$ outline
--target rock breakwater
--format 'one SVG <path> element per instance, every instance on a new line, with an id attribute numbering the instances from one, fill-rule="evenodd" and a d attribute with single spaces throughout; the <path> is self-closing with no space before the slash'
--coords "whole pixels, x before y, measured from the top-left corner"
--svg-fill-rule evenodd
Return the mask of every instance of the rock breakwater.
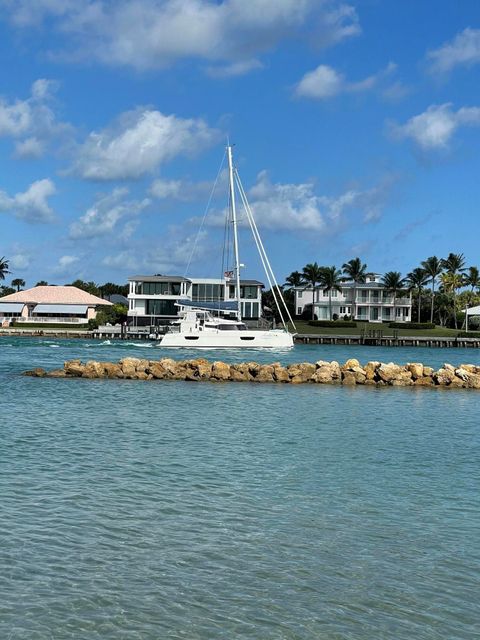
<path id="1" fill-rule="evenodd" d="M 457 367 L 447 363 L 437 370 L 420 363 L 409 363 L 402 365 L 372 361 L 362 366 L 357 359 L 349 359 L 342 365 L 335 361 L 330 362 L 320 360 L 314 363 L 303 362 L 284 366 L 277 362 L 270 364 L 261 364 L 254 362 L 230 364 L 220 361 L 211 362 L 202 358 L 178 361 L 168 358 L 156 361 L 134 358 L 125 358 L 116 363 L 92 361 L 83 363 L 79 360 L 66 361 L 63 368 L 50 371 L 39 368 L 23 372 L 25 376 L 59 378 L 114 379 L 145 380 L 176 380 L 189 381 L 278 383 L 299 384 L 340 384 L 350 386 L 360 385 L 375 386 L 411 386 L 465 388 L 480 389 L 480 366 L 469 364 L 462 364 Z"/>

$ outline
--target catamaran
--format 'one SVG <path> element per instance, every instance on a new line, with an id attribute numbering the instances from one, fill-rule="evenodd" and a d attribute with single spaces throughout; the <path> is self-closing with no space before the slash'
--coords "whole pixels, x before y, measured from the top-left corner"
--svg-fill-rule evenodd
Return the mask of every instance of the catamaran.
<path id="1" fill-rule="evenodd" d="M 196 301 L 181 299 L 176 303 L 180 308 L 178 319 L 171 324 L 161 341 L 161 347 L 234 348 L 293 348 L 293 334 L 288 331 L 286 317 L 295 329 L 292 317 L 282 295 L 268 258 L 237 170 L 233 163 L 232 148 L 229 144 L 227 148 L 229 183 L 229 221 L 232 225 L 234 264 L 233 271 L 229 272 L 235 284 L 235 296 L 233 300 L 216 302 L 206 301 Z M 251 329 L 242 321 L 240 299 L 240 264 L 237 222 L 236 197 L 237 190 L 242 202 L 268 282 L 280 316 L 283 328 L 264 330 Z"/>

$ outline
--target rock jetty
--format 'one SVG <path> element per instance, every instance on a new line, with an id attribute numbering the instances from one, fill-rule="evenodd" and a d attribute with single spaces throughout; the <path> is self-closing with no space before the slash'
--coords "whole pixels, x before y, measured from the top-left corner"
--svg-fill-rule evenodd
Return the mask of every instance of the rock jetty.
<path id="1" fill-rule="evenodd" d="M 360 385 L 379 386 L 407 386 L 465 388 L 480 389 L 480 366 L 465 364 L 456 367 L 446 363 L 438 371 L 421 363 L 410 363 L 403 365 L 373 361 L 362 366 L 357 359 L 349 359 L 342 365 L 335 361 L 329 362 L 320 360 L 314 363 L 300 363 L 284 365 L 277 362 L 270 364 L 261 364 L 254 362 L 230 364 L 219 361 L 211 362 L 202 358 L 179 361 L 167 358 L 156 361 L 127 357 L 117 363 L 90 361 L 83 363 L 79 360 L 66 361 L 63 368 L 47 372 L 42 367 L 24 372 L 25 376 L 59 378 L 114 379 L 145 380 L 176 380 L 189 381 L 278 383 L 299 384 L 340 384 L 350 386 Z"/>

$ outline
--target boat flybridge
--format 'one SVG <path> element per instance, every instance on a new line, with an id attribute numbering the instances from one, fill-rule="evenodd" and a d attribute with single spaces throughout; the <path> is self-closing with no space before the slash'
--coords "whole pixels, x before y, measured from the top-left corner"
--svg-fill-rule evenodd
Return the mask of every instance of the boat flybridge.
<path id="1" fill-rule="evenodd" d="M 181 299 L 175 304 L 180 308 L 179 318 L 172 323 L 161 341 L 161 347 L 234 348 L 290 348 L 294 346 L 293 334 L 288 331 L 286 318 L 295 326 L 272 269 L 237 171 L 233 164 L 232 147 L 228 145 L 227 150 L 229 177 L 229 221 L 232 225 L 234 264 L 233 271 L 229 272 L 235 285 L 235 299 L 226 301 L 196 301 Z M 248 328 L 242 320 L 240 300 L 240 267 L 237 225 L 237 216 L 235 200 L 237 189 L 240 196 L 270 288 L 278 310 L 283 328 L 265 330 Z"/>

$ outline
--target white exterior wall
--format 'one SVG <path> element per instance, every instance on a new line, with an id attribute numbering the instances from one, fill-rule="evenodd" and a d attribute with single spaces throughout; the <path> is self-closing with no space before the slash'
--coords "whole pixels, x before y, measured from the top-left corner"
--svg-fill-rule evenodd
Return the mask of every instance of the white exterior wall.
<path id="1" fill-rule="evenodd" d="M 332 315 L 337 314 L 340 318 L 346 315 L 352 315 L 355 306 L 355 316 L 355 320 L 367 320 L 371 322 L 390 322 L 394 321 L 403 322 L 411 322 L 412 310 L 412 303 L 411 296 L 396 299 L 396 318 L 393 317 L 393 296 L 386 293 L 382 287 L 371 287 L 358 284 L 356 288 L 355 305 L 353 303 L 353 297 L 354 289 L 353 285 L 343 286 L 341 292 L 332 291 Z M 315 290 L 315 314 L 318 319 L 330 320 L 329 295 L 320 288 Z M 295 310 L 297 315 L 301 315 L 306 305 L 312 304 L 312 289 L 300 290 L 295 289 Z"/>

